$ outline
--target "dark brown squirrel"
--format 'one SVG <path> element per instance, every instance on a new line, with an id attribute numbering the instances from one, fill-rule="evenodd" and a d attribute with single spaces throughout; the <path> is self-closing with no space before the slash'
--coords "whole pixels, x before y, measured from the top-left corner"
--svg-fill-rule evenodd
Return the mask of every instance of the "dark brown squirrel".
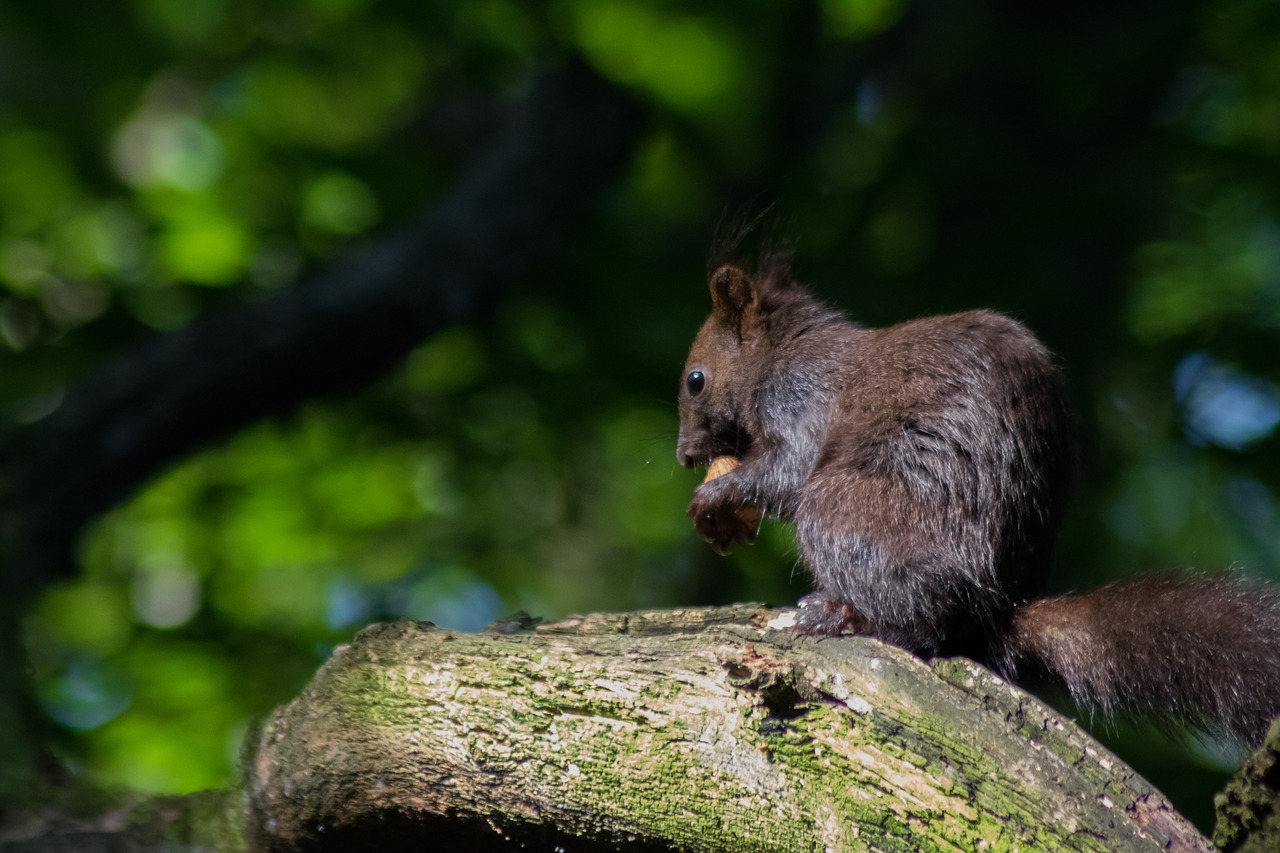
<path id="1" fill-rule="evenodd" d="M 1256 744 L 1280 709 L 1280 591 L 1236 576 L 1157 574 L 1079 594 L 1044 598 L 1073 465 L 1072 440 L 1063 379 L 1048 350 L 1020 323 L 990 310 L 929 317 L 878 329 L 861 327 L 818 302 L 795 281 L 785 256 L 765 256 L 752 274 L 729 262 L 710 271 L 712 310 L 688 354 L 680 395 L 679 462 L 690 468 L 727 454 L 742 460 L 734 471 L 698 486 L 688 510 L 700 535 L 721 550 L 753 536 L 735 511 L 749 505 L 794 523 L 800 553 L 816 588 L 801 600 L 798 629 L 818 636 L 848 633 L 874 636 L 925 657 L 961 654 L 983 661 L 1011 680 L 1038 670 L 1058 676 L 1082 706 L 1175 721 Z"/>

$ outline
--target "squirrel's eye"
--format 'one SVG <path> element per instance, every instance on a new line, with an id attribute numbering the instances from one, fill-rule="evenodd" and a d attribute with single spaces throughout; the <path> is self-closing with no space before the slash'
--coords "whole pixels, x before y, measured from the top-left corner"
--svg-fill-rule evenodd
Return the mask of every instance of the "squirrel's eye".
<path id="1" fill-rule="evenodd" d="M 686 386 L 688 391 L 691 396 L 697 396 L 702 392 L 705 386 L 706 378 L 702 371 L 695 370 L 690 372 L 686 379 Z"/>

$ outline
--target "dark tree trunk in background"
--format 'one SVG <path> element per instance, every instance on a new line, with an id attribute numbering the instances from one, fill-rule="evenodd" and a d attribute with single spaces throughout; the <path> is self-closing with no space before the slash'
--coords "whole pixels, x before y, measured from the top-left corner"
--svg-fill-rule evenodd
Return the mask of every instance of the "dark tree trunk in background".
<path id="1" fill-rule="evenodd" d="M 363 388 L 399 364 L 409 351 L 433 332 L 473 318 L 500 293 L 524 282 L 589 202 L 609 185 L 634 143 L 640 114 L 623 92 L 575 62 L 539 81 L 503 134 L 471 164 L 448 195 L 432 205 L 418 221 L 272 298 L 234 308 L 137 348 L 75 386 L 53 420 L 39 424 L 42 436 L 18 492 L 17 587 L 24 592 L 74 572 L 74 546 L 85 523 L 124 499 L 155 474 L 189 454 L 263 418 L 288 412 L 307 399 Z"/>
<path id="2" fill-rule="evenodd" d="M 74 387 L 56 415 L 35 425 L 32 436 L 10 436 L 3 465 L 9 492 L 0 513 L 4 567 L 0 599 L 0 764 L 0 792 L 20 790 L 38 761 L 43 719 L 33 705 L 20 629 L 22 608 L 46 584 L 76 572 L 75 548 L 85 525 L 130 495 L 150 478 L 182 458 L 263 418 L 288 412 L 304 400 L 365 387 L 395 367 L 415 345 L 437 330 L 475 318 L 496 296 L 525 282 L 581 213 L 614 179 L 637 137 L 640 114 L 628 95 L 576 61 L 538 81 L 504 132 L 470 164 L 451 191 L 411 224 L 272 298 L 234 308 L 135 348 Z"/>

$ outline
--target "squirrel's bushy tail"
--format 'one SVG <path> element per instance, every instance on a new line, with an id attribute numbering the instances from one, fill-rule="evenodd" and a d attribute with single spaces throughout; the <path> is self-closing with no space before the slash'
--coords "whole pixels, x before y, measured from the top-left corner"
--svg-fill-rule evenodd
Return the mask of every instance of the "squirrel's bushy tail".
<path id="1" fill-rule="evenodd" d="M 1225 735 L 1255 744 L 1261 741 L 1272 718 L 1280 714 L 1280 588 L 1229 575 L 1217 577 L 1159 574 L 1100 588 L 1089 593 L 1038 600 L 1016 609 L 1011 640 L 1014 667 L 1037 665 L 1062 679 L 1078 703 L 1104 712 L 1125 711 L 1150 719 L 1179 720 L 1199 730 Z"/>

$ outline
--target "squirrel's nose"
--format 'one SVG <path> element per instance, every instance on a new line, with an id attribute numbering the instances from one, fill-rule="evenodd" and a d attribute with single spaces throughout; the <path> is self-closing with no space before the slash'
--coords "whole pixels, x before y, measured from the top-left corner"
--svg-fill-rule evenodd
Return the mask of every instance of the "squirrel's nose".
<path id="1" fill-rule="evenodd" d="M 693 468 L 696 464 L 696 459 L 693 453 L 682 443 L 677 446 L 676 454 L 679 464 L 686 468 Z"/>

